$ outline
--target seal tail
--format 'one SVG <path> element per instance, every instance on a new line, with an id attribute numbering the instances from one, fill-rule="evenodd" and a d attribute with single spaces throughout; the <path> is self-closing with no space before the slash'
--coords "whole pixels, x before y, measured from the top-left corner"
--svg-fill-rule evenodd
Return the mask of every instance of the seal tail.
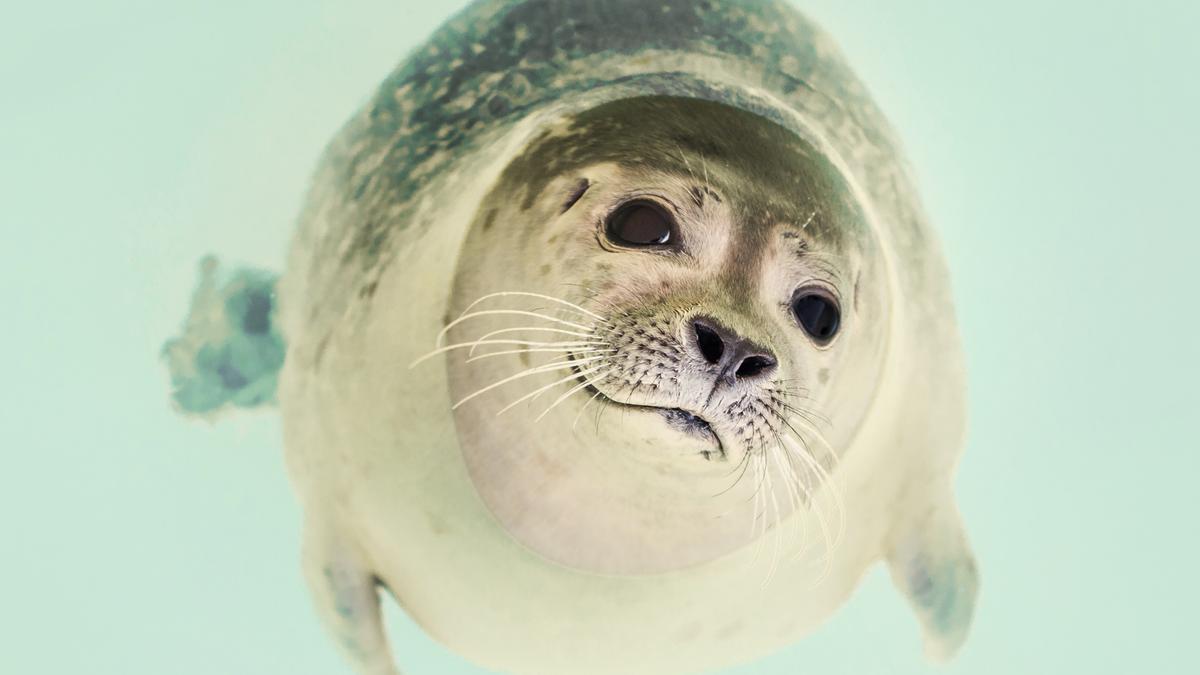
<path id="1" fill-rule="evenodd" d="M 223 269 L 214 256 L 206 256 L 200 263 L 200 276 L 181 334 L 164 342 L 161 354 L 170 374 L 173 402 L 179 413 L 191 416 L 211 417 L 227 407 L 254 408 L 273 406 L 276 402 L 277 381 L 287 348 L 277 324 L 276 292 L 277 274 L 254 268 Z"/>

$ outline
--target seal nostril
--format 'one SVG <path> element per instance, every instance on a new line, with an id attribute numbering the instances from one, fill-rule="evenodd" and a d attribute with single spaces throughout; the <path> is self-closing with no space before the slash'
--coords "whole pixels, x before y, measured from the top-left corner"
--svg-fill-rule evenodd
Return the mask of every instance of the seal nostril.
<path id="1" fill-rule="evenodd" d="M 724 343 L 718 332 L 699 322 L 694 322 L 694 328 L 697 338 L 697 344 L 702 354 L 707 361 L 712 364 L 718 364 L 725 350 Z"/>
<path id="2" fill-rule="evenodd" d="M 754 376 L 770 370 L 775 365 L 775 361 L 770 357 L 759 355 L 753 355 L 744 359 L 739 365 L 735 373 L 736 376 L 746 378 Z"/>

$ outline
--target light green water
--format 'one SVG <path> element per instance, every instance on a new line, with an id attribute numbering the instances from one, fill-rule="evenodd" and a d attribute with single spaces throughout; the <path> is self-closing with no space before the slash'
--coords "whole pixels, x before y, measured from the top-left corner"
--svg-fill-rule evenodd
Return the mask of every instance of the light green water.
<path id="1" fill-rule="evenodd" d="M 247 0 L 221 3 L 106 2 L 7 6 L 0 22 L 0 163 L 4 348 L 0 498 L 0 673 L 345 673 L 313 615 L 297 569 L 298 511 L 283 473 L 278 422 L 272 415 L 242 416 L 215 426 L 183 422 L 169 411 L 166 376 L 153 357 L 178 324 L 202 253 L 277 269 L 307 178 L 322 144 L 400 58 L 452 11 L 435 3 Z M 735 672 L 740 675 L 787 673 L 1200 673 L 1193 636 L 1198 602 L 1196 379 L 1200 377 L 1197 188 L 1200 6 L 1190 2 L 855 2 L 810 0 L 802 7 L 834 34 L 905 140 L 950 260 L 971 372 L 971 437 L 959 477 L 959 498 L 982 568 L 983 588 L 973 635 L 957 662 L 938 672 L 921 662 L 916 625 L 881 569 L 870 575 L 849 604 L 809 640 Z M 394 612 L 389 615 L 396 652 L 410 673 L 478 673 Z"/>

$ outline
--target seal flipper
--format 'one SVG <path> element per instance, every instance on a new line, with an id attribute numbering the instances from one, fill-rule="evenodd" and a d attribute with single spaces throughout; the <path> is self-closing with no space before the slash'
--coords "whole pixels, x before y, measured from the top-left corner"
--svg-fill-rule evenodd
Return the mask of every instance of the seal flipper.
<path id="1" fill-rule="evenodd" d="M 222 270 L 214 257 L 208 255 L 200 264 L 200 281 L 194 293 L 181 336 L 166 341 L 161 352 L 171 374 L 172 396 L 177 408 L 185 415 L 210 415 L 227 406 L 250 408 L 274 404 L 278 375 L 284 361 L 285 344 L 275 321 L 276 312 L 275 289 L 277 275 L 263 270 L 240 268 L 230 271 Z"/>
<path id="2" fill-rule="evenodd" d="M 334 634 L 342 651 L 362 675 L 401 675 L 395 666 L 384 631 L 377 579 L 354 552 L 337 538 L 326 537 L 324 529 L 310 525 L 305 528 L 303 570 L 319 617 L 328 630 Z"/>
<path id="3" fill-rule="evenodd" d="M 922 624 L 926 657 L 934 661 L 943 662 L 953 657 L 967 637 L 974 611 L 979 582 L 974 556 L 970 549 L 955 502 L 947 489 L 944 498 L 936 501 L 898 532 L 888 556 L 888 561 L 893 582 L 905 594 Z"/>

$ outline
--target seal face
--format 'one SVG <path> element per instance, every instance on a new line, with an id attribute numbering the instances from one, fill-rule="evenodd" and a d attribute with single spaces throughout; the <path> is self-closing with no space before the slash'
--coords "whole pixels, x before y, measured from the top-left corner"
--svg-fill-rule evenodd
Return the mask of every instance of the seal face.
<path id="1" fill-rule="evenodd" d="M 464 248 L 452 306 L 463 315 L 449 329 L 450 344 L 474 345 L 470 357 L 448 359 L 463 452 L 476 487 L 504 528 L 533 550 L 571 568 L 611 574 L 661 573 L 711 561 L 762 536 L 822 488 L 874 397 L 885 347 L 888 310 L 878 245 L 844 179 L 817 150 L 774 122 L 723 104 L 677 97 L 641 97 L 610 102 L 569 117 L 542 133 L 510 164 L 481 207 Z M 496 412 L 506 413 L 504 429 L 496 429 Z"/>

